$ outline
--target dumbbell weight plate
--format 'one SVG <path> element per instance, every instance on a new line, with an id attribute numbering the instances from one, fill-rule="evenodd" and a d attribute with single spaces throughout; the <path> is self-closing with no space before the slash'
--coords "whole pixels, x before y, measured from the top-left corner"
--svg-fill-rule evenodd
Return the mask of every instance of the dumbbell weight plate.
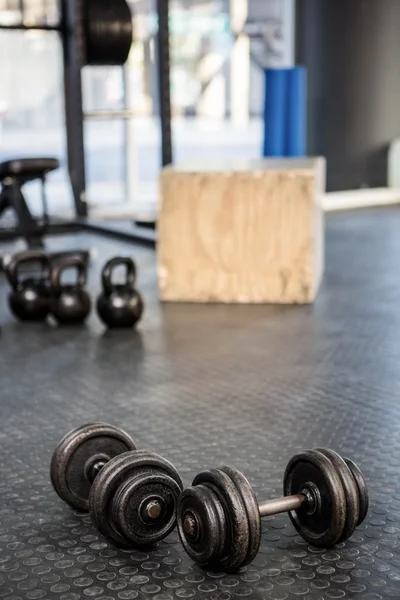
<path id="1" fill-rule="evenodd" d="M 92 483 L 87 470 L 97 460 L 106 461 L 122 453 L 136 448 L 135 443 L 129 435 L 120 429 L 104 423 L 93 423 L 81 426 L 67 433 L 58 445 L 53 454 L 50 466 L 50 475 L 53 487 L 59 496 L 73 508 L 84 511 L 89 511 L 89 495 Z"/>
<path id="2" fill-rule="evenodd" d="M 343 459 L 335 452 L 329 449 L 317 448 L 315 450 L 325 455 L 330 460 L 340 477 L 346 497 L 346 523 L 339 542 L 342 542 L 346 540 L 353 534 L 358 522 L 359 516 L 359 498 L 357 486 L 351 471 Z"/>
<path id="3" fill-rule="evenodd" d="M 177 509 L 177 521 L 178 531 L 183 547 L 192 560 L 201 565 L 218 565 L 218 561 L 223 557 L 227 547 L 228 535 L 225 513 L 223 508 L 224 502 L 223 498 L 216 488 L 209 484 L 200 484 L 185 489 L 179 497 Z"/>
<path id="4" fill-rule="evenodd" d="M 198 474 L 193 481 L 193 487 L 200 484 L 211 486 L 217 492 L 221 499 L 224 512 L 224 522 L 223 526 L 228 533 L 226 548 L 224 555 L 213 567 L 220 567 L 226 571 L 235 571 L 245 564 L 249 552 L 250 542 L 250 533 L 247 512 L 241 496 L 231 478 L 222 469 L 213 469 Z M 210 533 L 204 530 L 201 534 L 206 536 Z"/>
<path id="5" fill-rule="evenodd" d="M 241 496 L 242 501 L 246 511 L 249 530 L 247 554 L 245 559 L 241 566 L 244 566 L 252 562 L 256 556 L 258 552 L 261 540 L 261 522 L 257 498 L 254 493 L 250 484 L 244 475 L 238 470 L 225 466 L 220 469 L 227 474 L 233 482 L 237 490 Z"/>
<path id="6" fill-rule="evenodd" d="M 288 512 L 294 526 L 303 538 L 310 544 L 321 547 L 329 547 L 337 543 L 341 537 L 346 525 L 346 495 L 339 475 L 329 459 L 318 451 L 310 450 L 296 454 L 289 462 L 284 473 L 283 487 L 285 496 L 304 493 L 304 489 L 308 489 L 315 493 L 317 499 L 314 512 L 310 515 L 307 506 L 302 506 L 300 509 Z"/>
<path id="7" fill-rule="evenodd" d="M 170 462 L 155 453 L 144 450 L 136 450 L 117 457 L 107 463 L 96 478 L 91 489 L 89 502 L 91 516 L 94 524 L 104 536 L 120 547 L 149 546 L 166 537 L 173 529 L 176 523 L 175 509 L 178 497 L 184 487 L 176 469 Z"/>
<path id="8" fill-rule="evenodd" d="M 368 512 L 369 502 L 369 497 L 367 485 L 363 475 L 361 471 L 357 465 L 351 460 L 347 458 L 343 458 L 351 472 L 353 476 L 356 483 L 358 493 L 359 501 L 359 516 L 358 520 L 357 525 L 360 525 L 364 520 Z"/>

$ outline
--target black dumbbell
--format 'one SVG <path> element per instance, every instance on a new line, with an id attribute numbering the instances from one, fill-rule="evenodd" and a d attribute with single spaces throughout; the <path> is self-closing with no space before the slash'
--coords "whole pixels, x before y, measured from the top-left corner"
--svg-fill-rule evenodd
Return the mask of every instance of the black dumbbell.
<path id="1" fill-rule="evenodd" d="M 93 522 L 102 534 L 115 544 L 124 547 L 150 546 L 161 540 L 171 532 L 176 523 L 176 503 L 183 486 L 178 472 L 170 462 L 157 454 L 146 450 L 137 450 L 134 442 L 130 436 L 120 429 L 104 423 L 92 423 L 77 428 L 66 434 L 57 447 L 51 460 L 50 473 L 52 484 L 57 494 L 73 508 L 82 511 L 89 511 Z"/>
<path id="2" fill-rule="evenodd" d="M 61 325 L 77 325 L 83 323 L 89 314 L 91 309 L 91 299 L 89 294 L 84 288 L 87 277 L 87 261 L 81 254 L 77 254 L 58 259 L 52 264 L 50 275 L 50 289 L 51 293 L 50 310 L 57 323 Z M 69 268 L 73 268 L 77 270 L 77 280 L 75 284 L 62 284 L 61 279 L 63 272 Z"/>
<path id="3" fill-rule="evenodd" d="M 135 287 L 136 273 L 136 267 L 134 261 L 128 257 L 114 257 L 105 264 L 102 270 L 102 291 L 97 300 L 97 310 L 99 317 L 108 328 L 133 328 L 142 316 L 144 304 L 141 296 Z M 112 282 L 112 276 L 115 269 L 120 266 L 124 266 L 126 270 L 125 282 L 122 284 L 116 284 Z"/>
<path id="4" fill-rule="evenodd" d="M 9 295 L 9 305 L 12 312 L 17 318 L 23 321 L 44 321 L 49 314 L 50 306 L 50 300 L 49 277 L 50 265 L 48 257 L 41 251 L 32 250 L 18 253 L 13 256 L 5 266 L 5 273 L 12 289 Z M 20 277 L 20 269 L 22 265 L 30 267 L 39 266 L 40 270 L 40 276 L 36 277 L 30 276 L 23 278 Z"/>
<path id="5" fill-rule="evenodd" d="M 178 532 L 186 553 L 197 563 L 228 571 L 234 571 L 254 560 L 261 541 L 261 517 L 288 512 L 291 520 L 298 532 L 309 544 L 321 547 L 330 547 L 349 538 L 357 526 L 365 519 L 368 509 L 368 492 L 366 483 L 360 470 L 352 461 L 342 458 L 332 450 L 318 448 L 297 454 L 289 462 L 284 475 L 284 497 L 259 503 L 247 479 L 237 470 L 227 467 L 202 472 L 195 477 L 191 486 L 182 492 L 178 501 L 177 512 Z"/>

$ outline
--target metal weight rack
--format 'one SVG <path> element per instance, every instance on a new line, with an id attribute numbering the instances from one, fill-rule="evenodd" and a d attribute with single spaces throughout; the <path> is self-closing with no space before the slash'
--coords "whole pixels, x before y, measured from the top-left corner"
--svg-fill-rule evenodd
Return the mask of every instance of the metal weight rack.
<path id="1" fill-rule="evenodd" d="M 21 0 L 20 7 L 22 18 L 20 24 L 0 24 L 0 30 L 15 30 L 24 31 L 37 30 L 59 33 L 63 51 L 63 72 L 65 103 L 65 119 L 69 176 L 73 193 L 75 217 L 71 220 L 56 219 L 52 218 L 40 226 L 38 233 L 43 236 L 87 230 L 103 235 L 151 246 L 155 245 L 155 234 L 154 229 L 139 226 L 133 223 L 112 224 L 95 221 L 89 218 L 86 197 L 86 181 L 84 147 L 84 118 L 82 96 L 81 72 L 85 62 L 83 43 L 84 37 L 82 18 L 84 0 L 60 0 L 60 20 L 54 24 L 24 24 L 24 2 Z M 172 163 L 169 41 L 169 0 L 157 0 L 157 9 L 159 25 L 157 35 L 157 62 L 161 140 L 161 166 Z M 20 237 L 21 233 L 17 227 L 8 227 L 0 231 L 0 241 L 7 241 Z M 123 118 L 127 118 L 128 111 L 124 112 Z"/>

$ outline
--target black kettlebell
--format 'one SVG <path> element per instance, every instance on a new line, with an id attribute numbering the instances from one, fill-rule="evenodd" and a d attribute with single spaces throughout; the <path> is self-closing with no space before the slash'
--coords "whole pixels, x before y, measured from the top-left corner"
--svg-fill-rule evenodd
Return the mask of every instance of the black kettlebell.
<path id="1" fill-rule="evenodd" d="M 102 271 L 102 286 L 103 290 L 97 300 L 97 310 L 99 317 L 108 328 L 133 328 L 142 316 L 144 306 L 142 298 L 139 292 L 135 289 L 136 269 L 134 261 L 128 257 L 114 257 L 105 264 Z M 121 284 L 112 284 L 112 275 L 115 268 L 122 265 L 126 267 L 126 276 L 125 283 Z"/>
<path id="2" fill-rule="evenodd" d="M 49 314 L 50 306 L 50 298 L 49 279 L 50 263 L 48 258 L 45 253 L 37 250 L 25 251 L 15 254 L 5 266 L 5 274 L 13 290 L 9 293 L 9 305 L 12 312 L 16 317 L 22 321 L 44 321 Z M 21 280 L 19 270 L 22 264 L 29 264 L 40 266 L 40 277 L 27 277 Z"/>
<path id="3" fill-rule="evenodd" d="M 53 264 L 50 273 L 50 283 L 51 291 L 50 310 L 56 321 L 61 325 L 75 325 L 83 323 L 91 309 L 91 300 L 90 296 L 84 288 L 87 277 L 87 264 L 83 257 L 78 255 L 72 255 L 59 260 Z M 69 268 L 76 268 L 77 272 L 77 282 L 74 284 L 62 284 L 61 279 L 62 273 Z"/>

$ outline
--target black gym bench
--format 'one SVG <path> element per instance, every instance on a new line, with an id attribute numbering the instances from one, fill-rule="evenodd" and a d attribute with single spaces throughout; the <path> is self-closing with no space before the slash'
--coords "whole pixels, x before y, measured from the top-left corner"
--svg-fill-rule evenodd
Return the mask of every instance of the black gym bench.
<path id="1" fill-rule="evenodd" d="M 0 163 L 0 218 L 6 210 L 11 209 L 14 213 L 17 220 L 16 234 L 24 238 L 29 249 L 44 248 L 43 236 L 47 231 L 49 224 L 49 218 L 45 186 L 47 174 L 59 168 L 60 164 L 57 158 L 19 158 L 5 161 Z M 40 180 L 42 189 L 42 214 L 40 218 L 36 218 L 31 213 L 22 190 L 23 185 L 34 180 Z M 51 253 L 49 257 L 54 260 L 67 255 L 76 254 L 77 251 Z M 86 261 L 90 261 L 89 250 L 78 251 Z"/>
<path id="2" fill-rule="evenodd" d="M 45 188 L 46 177 L 48 173 L 59 168 L 60 164 L 58 159 L 54 158 L 19 158 L 0 163 L 0 182 L 1 186 L 0 197 L 0 218 L 7 209 L 13 209 L 18 222 L 18 229 L 20 234 L 26 241 L 29 247 L 43 247 L 42 232 L 43 227 L 48 223 L 48 217 L 47 202 Z M 31 214 L 21 187 L 27 183 L 36 180 L 40 180 L 42 185 L 42 207 L 43 211 L 41 221 Z"/>
<path id="3" fill-rule="evenodd" d="M 154 247 L 155 235 L 153 231 L 149 232 L 145 227 L 132 227 L 130 222 L 125 229 L 111 225 L 92 221 L 86 218 L 81 218 L 70 220 L 55 219 L 49 217 L 45 186 L 48 173 L 59 168 L 60 164 L 57 158 L 34 157 L 30 158 L 16 158 L 0 162 L 0 219 L 7 210 L 12 210 L 17 221 L 16 227 L 0 227 L 0 242 L 12 240 L 19 237 L 23 238 L 30 249 L 44 248 L 43 236 L 51 234 L 65 234 L 88 230 L 98 234 L 118 239 L 124 239 L 147 246 Z M 39 179 L 42 186 L 42 216 L 34 217 L 30 211 L 22 189 L 25 184 Z M 51 258 L 57 258 L 61 255 L 72 253 L 59 252 L 51 254 Z M 89 260 L 89 251 L 82 252 Z M 2 260 L 0 256 L 0 272 L 2 269 Z"/>

